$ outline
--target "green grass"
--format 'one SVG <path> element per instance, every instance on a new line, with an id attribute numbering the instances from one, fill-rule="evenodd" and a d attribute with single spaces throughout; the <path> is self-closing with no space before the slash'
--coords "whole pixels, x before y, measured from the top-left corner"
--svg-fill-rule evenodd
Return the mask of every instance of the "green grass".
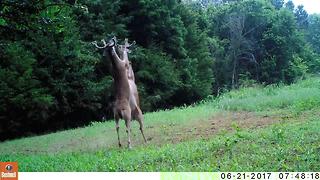
<path id="1" fill-rule="evenodd" d="M 152 137 L 147 145 L 143 145 L 138 129 L 138 124 L 134 123 L 132 137 L 134 148 L 130 150 L 117 147 L 117 143 L 114 122 L 93 123 L 88 127 L 59 132 L 46 135 L 19 139 L 0 143 L 0 161 L 18 161 L 20 171 L 320 171 L 320 78 L 313 77 L 289 86 L 274 86 L 250 88 L 245 88 L 227 93 L 217 99 L 209 100 L 202 102 L 197 105 L 150 113 L 145 114 L 145 126 L 147 137 Z M 222 129 L 214 135 L 203 137 L 195 136 L 191 130 L 197 122 L 201 122 L 205 125 L 210 125 L 210 119 L 225 110 L 230 111 L 251 111 L 255 113 L 257 120 L 263 120 L 264 116 L 278 119 L 278 123 L 262 128 L 240 128 L 237 123 L 237 117 L 234 117 L 234 121 L 231 126 L 232 131 Z M 121 140 L 125 145 L 126 136 L 123 123 L 121 123 Z M 188 137 L 182 142 L 172 143 L 170 139 L 174 137 Z"/>
<path id="2" fill-rule="evenodd" d="M 100 150 L 94 152 L 85 152 L 63 153 L 56 155 L 52 154 L 32 155 L 15 155 L 14 158 L 8 156 L 0 158 L 5 161 L 14 160 L 19 160 L 21 171 L 319 171 L 320 153 L 320 118 L 311 118 L 306 122 L 290 124 L 288 123 L 280 124 L 256 131 L 239 130 L 231 134 L 220 135 L 210 140 L 199 140 L 190 142 L 186 142 L 176 145 L 166 145 L 160 148 L 155 146 L 141 147 L 130 150 L 122 149 Z"/>
<path id="3" fill-rule="evenodd" d="M 40 136 L 24 138 L 0 143 L 0 156 L 4 154 L 30 154 L 49 153 L 72 152 L 94 151 L 98 149 L 107 148 L 113 148 L 117 147 L 117 141 L 114 121 L 109 121 L 105 122 L 93 122 L 90 126 L 83 128 L 79 128 Z M 145 120 L 144 127 L 150 130 L 145 134 L 159 135 L 153 139 L 155 139 L 155 143 L 160 143 L 167 140 L 167 136 L 161 136 L 161 133 L 169 133 L 175 130 L 169 127 L 178 127 L 182 128 L 189 125 L 190 123 L 199 119 L 204 119 L 213 116 L 217 110 L 213 108 L 212 103 L 204 103 L 200 105 L 191 107 L 182 107 L 169 110 L 148 113 L 144 115 Z M 133 136 L 137 138 L 132 138 L 133 144 L 142 144 L 142 138 L 140 138 L 140 133 L 138 123 L 134 121 L 132 125 Z M 120 126 L 120 131 L 122 143 L 125 145 L 126 137 L 124 121 L 121 121 Z"/>
<path id="4" fill-rule="evenodd" d="M 273 85 L 265 87 L 243 88 L 237 91 L 232 91 L 226 94 L 219 98 L 219 102 L 218 104 L 219 108 L 230 110 L 238 110 L 257 111 L 261 111 L 272 110 L 278 108 L 290 108 L 297 111 L 306 110 L 320 105 L 320 87 L 320 78 L 309 78 L 311 79 L 304 80 L 290 86 L 279 86 Z"/>

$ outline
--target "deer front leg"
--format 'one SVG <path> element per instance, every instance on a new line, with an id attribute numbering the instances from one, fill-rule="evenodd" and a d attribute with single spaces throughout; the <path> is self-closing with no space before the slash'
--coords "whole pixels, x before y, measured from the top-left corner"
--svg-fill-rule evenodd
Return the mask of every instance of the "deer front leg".
<path id="1" fill-rule="evenodd" d="M 125 61 L 124 63 L 124 60 L 121 59 L 118 55 L 115 49 L 115 47 L 112 47 L 111 52 L 112 58 L 114 63 L 117 68 L 118 68 L 124 65 Z"/>

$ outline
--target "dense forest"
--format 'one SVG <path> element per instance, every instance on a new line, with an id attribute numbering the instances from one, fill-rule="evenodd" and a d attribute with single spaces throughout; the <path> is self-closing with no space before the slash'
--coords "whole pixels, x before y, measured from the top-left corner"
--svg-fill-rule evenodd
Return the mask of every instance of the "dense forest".
<path id="1" fill-rule="evenodd" d="M 112 77 L 110 73 L 110 60 L 90 43 L 95 40 L 106 39 L 116 36 L 119 40 L 126 38 L 137 43 L 129 57 L 133 65 L 141 101 L 141 107 L 144 112 L 195 103 L 210 96 L 216 96 L 231 89 L 258 84 L 291 83 L 298 79 L 304 78 L 306 74 L 320 72 L 320 14 L 307 14 L 303 6 L 279 0 L 118 0 L 1 0 L 0 7 L 0 135 L 1 140 L 85 125 L 93 121 L 101 120 L 103 115 L 112 119 L 111 106 L 112 98 Z"/>

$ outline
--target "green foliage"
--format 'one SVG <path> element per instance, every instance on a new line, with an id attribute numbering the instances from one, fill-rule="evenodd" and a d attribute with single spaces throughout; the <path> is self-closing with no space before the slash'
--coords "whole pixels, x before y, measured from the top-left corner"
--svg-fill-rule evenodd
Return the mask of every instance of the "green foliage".
<path id="1" fill-rule="evenodd" d="M 319 19 L 317 15 L 309 16 L 301 5 L 296 8 L 289 2 L 284 5 L 284 0 L 252 0 L 196 1 L 126 0 L 122 1 L 102 0 L 54 1 L 45 0 L 34 1 L 2 0 L 0 6 L 0 75 L 1 81 L 0 100 L 2 105 L 0 115 L 1 120 L 6 120 L 7 129 L 1 127 L 2 139 L 60 129 L 84 125 L 103 116 L 112 117 L 112 77 L 110 71 L 110 60 L 101 55 L 89 42 L 116 35 L 120 41 L 126 37 L 137 42 L 137 46 L 129 56 L 132 61 L 141 98 L 143 112 L 171 108 L 185 104 L 192 104 L 211 95 L 218 95 L 230 89 L 254 84 L 289 83 L 305 77 L 307 73 L 318 73 L 320 65 L 319 44 Z"/>
<path id="2" fill-rule="evenodd" d="M 286 72 L 290 75 L 288 76 L 295 77 L 299 77 L 304 78 L 306 75 L 308 71 L 308 67 L 306 62 L 301 58 L 295 55 L 293 57 L 293 61 L 291 61 L 289 65 L 288 72 Z"/>
<path id="3" fill-rule="evenodd" d="M 304 11 L 304 6 L 302 5 L 298 5 L 296 9 L 295 10 L 295 15 L 297 23 L 299 27 L 299 28 L 304 29 L 306 29 L 308 26 L 308 13 L 307 13 L 305 9 Z"/>
<path id="4" fill-rule="evenodd" d="M 79 0 L 77 5 L 73 7 L 73 12 L 75 16 L 80 33 L 81 37 L 81 40 L 89 42 L 100 39 L 105 38 L 106 34 L 110 34 L 119 36 L 123 37 L 127 35 L 128 31 L 126 28 L 126 23 L 128 23 L 129 17 L 125 17 L 119 14 L 121 4 L 119 0 L 114 1 L 108 0 Z"/>
<path id="5" fill-rule="evenodd" d="M 289 10 L 293 12 L 295 7 L 294 2 L 293 4 L 292 0 L 290 0 L 285 3 L 285 7 Z"/>
<path id="6" fill-rule="evenodd" d="M 310 42 L 310 46 L 305 47 L 306 51 L 305 56 L 309 57 L 308 60 L 308 64 L 310 71 L 310 72 L 317 73 L 320 71 L 320 40 L 319 42 L 320 36 L 320 16 L 316 14 L 314 14 L 309 16 L 308 27 L 306 31 L 306 39 L 309 44 Z"/>
<path id="7" fill-rule="evenodd" d="M 5 27 L 0 32 L 2 36 L 1 43 L 2 58 L 1 65 L 1 75 L 5 92 L 1 93 L 2 104 L 4 108 L 1 111 L 1 117 L 7 121 L 1 132 L 1 139 L 23 135 L 27 133 L 58 129 L 58 128 L 78 125 L 86 123 L 90 120 L 90 116 L 85 116 L 86 114 L 95 113 L 100 106 L 99 102 L 101 97 L 100 92 L 102 88 L 96 85 L 94 71 L 97 58 L 93 57 L 80 40 L 79 33 L 73 17 L 73 11 L 67 4 L 57 5 L 40 1 L 29 10 L 30 2 L 22 4 L 12 2 L 4 5 L 2 10 L 9 16 L 4 15 L 6 22 L 17 25 Z M 17 11 L 24 15 L 20 19 L 9 15 Z M 11 34 L 6 30 L 9 28 L 14 28 Z M 31 18 L 24 22 L 25 17 Z"/>
<path id="8" fill-rule="evenodd" d="M 304 38 L 304 32 L 300 29 L 293 11 L 287 8 L 281 8 L 283 5 L 283 1 L 248 0 L 235 3 L 231 3 L 221 6 L 213 6 L 208 9 L 209 19 L 212 22 L 209 27 L 209 35 L 219 39 L 217 47 L 223 47 L 223 52 L 218 50 L 211 52 L 215 59 L 214 72 L 218 72 L 215 76 L 215 80 L 218 90 L 229 86 L 237 87 L 242 80 L 241 78 L 248 78 L 260 82 L 268 84 L 282 82 L 289 83 L 302 76 L 306 69 L 304 66 L 292 66 L 297 62 L 296 56 L 300 56 L 302 63 L 308 65 L 308 71 L 313 71 L 309 67 L 317 67 L 317 57 L 308 47 Z M 272 5 L 277 7 L 273 9 Z"/>
<path id="9" fill-rule="evenodd" d="M 178 76 L 179 72 L 175 69 L 173 64 L 172 59 L 168 58 L 165 53 L 160 53 L 155 50 L 151 50 L 142 48 L 136 48 L 131 56 L 130 56 L 133 63 L 133 69 L 138 69 L 135 73 L 136 78 L 138 83 L 138 89 L 141 101 L 141 106 L 144 111 L 149 111 L 160 108 L 167 108 L 176 104 L 171 99 L 174 94 L 180 85 L 179 77 Z"/>
<path id="10" fill-rule="evenodd" d="M 281 81 L 286 82 L 291 82 L 296 78 L 294 77 L 299 77 L 299 74 L 291 74 L 286 71 L 291 68 L 289 66 L 296 60 L 295 57 L 296 55 L 293 53 L 299 53 L 302 48 L 300 43 L 304 41 L 303 40 L 302 35 L 297 31 L 294 18 L 291 12 L 290 12 L 285 9 L 281 9 L 276 15 L 273 20 L 272 27 L 265 32 L 263 36 L 263 41 L 266 52 L 266 56 L 271 56 L 273 66 L 269 66 L 278 70 L 276 71 L 269 69 L 264 69 L 268 71 L 263 74 L 269 74 L 269 76 L 262 76 L 263 80 L 268 83 L 272 83 Z M 271 81 L 269 81 L 269 77 Z"/>
<path id="11" fill-rule="evenodd" d="M 320 15 L 314 14 L 309 16 L 309 24 L 307 32 L 307 39 L 318 54 L 320 54 Z"/>
<path id="12" fill-rule="evenodd" d="M 175 58 L 182 58 L 186 56 L 186 51 L 184 47 L 184 37 L 186 32 L 186 28 L 183 23 L 180 16 L 180 10 L 184 6 L 176 1 L 177 0 L 169 1 L 153 0 L 149 1 L 139 0 L 134 1 L 125 1 L 123 4 L 123 11 L 125 15 L 131 17 L 131 21 L 129 22 L 128 27 L 130 30 L 130 34 L 138 43 L 145 47 L 149 47 L 154 44 L 160 46 L 166 53 L 170 54 Z"/>
<path id="13" fill-rule="evenodd" d="M 49 108 L 54 104 L 54 97 L 49 94 L 48 88 L 41 86 L 41 82 L 36 77 L 34 69 L 36 61 L 33 54 L 29 51 L 25 50 L 21 44 L 17 43 L 11 43 L 4 46 L 0 47 L 0 56 L 1 60 L 0 69 L 0 97 L 1 95 L 0 101 L 1 105 L 0 112 L 0 118 L 2 123 L 1 128 L 1 136 L 6 136 L 13 137 L 17 134 L 20 134 L 19 130 L 23 125 L 26 129 L 32 127 L 34 123 L 42 124 L 47 120 L 50 114 Z M 25 123 L 25 118 L 31 119 Z M 8 134 L 2 134 L 4 131 Z"/>
<path id="14" fill-rule="evenodd" d="M 273 6 L 277 9 L 281 9 L 282 8 L 284 4 L 284 0 L 270 0 Z"/>
<path id="15" fill-rule="evenodd" d="M 207 44 L 207 36 L 205 32 L 201 32 L 199 22 L 205 23 L 205 20 L 195 11 L 183 4 L 176 1 L 167 1 L 165 2 L 157 0 L 152 1 L 137 1 L 133 3 L 132 1 L 125 1 L 123 4 L 123 12 L 132 18 L 127 27 L 130 29 L 130 36 L 138 42 L 143 47 L 151 49 L 157 49 L 159 48 L 170 57 L 163 60 L 170 59 L 172 67 L 168 69 L 176 68 L 174 76 L 168 76 L 172 81 L 179 82 L 179 86 L 172 86 L 173 92 L 168 89 L 169 94 L 158 90 L 153 90 L 157 95 L 149 93 L 144 95 L 151 97 L 145 99 L 151 99 L 143 102 L 145 104 L 154 104 L 157 97 L 164 108 L 168 98 L 172 98 L 170 103 L 166 104 L 168 108 L 172 105 L 180 105 L 186 103 L 190 104 L 205 97 L 212 93 L 212 62 Z M 142 71 L 148 74 L 154 74 L 154 69 L 147 68 Z M 162 74 L 159 76 L 167 76 L 167 70 L 161 71 L 156 70 L 156 72 Z M 152 82 L 144 87 L 153 88 Z M 153 59 L 157 62 L 157 56 L 154 58 L 150 56 L 148 58 Z M 140 59 L 137 55 L 136 59 Z M 176 75 L 178 75 L 177 80 Z"/>
<path id="16" fill-rule="evenodd" d="M 205 32 L 202 32 L 197 22 L 201 20 L 197 12 L 192 12 L 192 10 L 186 7 L 181 13 L 181 17 L 186 26 L 185 47 L 187 51 L 187 58 L 178 61 L 177 66 L 181 68 L 182 90 L 180 89 L 179 96 L 188 96 L 188 99 L 182 100 L 178 98 L 177 102 L 188 103 L 192 103 L 196 100 L 202 99 L 212 93 L 212 89 L 213 75 L 212 68 L 213 62 L 209 52 L 208 43 L 209 40 Z"/>

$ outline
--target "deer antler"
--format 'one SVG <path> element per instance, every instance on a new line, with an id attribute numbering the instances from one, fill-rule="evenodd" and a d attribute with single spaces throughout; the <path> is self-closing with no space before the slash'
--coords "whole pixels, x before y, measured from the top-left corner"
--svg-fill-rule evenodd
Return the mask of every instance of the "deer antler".
<path id="1" fill-rule="evenodd" d="M 128 47 L 134 46 L 136 43 L 136 41 L 134 41 L 130 44 L 129 45 Z"/>
<path id="2" fill-rule="evenodd" d="M 124 42 L 124 46 L 127 48 L 128 48 L 136 44 L 136 43 L 134 40 L 130 45 L 128 42 L 128 38 L 125 38 Z"/>
<path id="3" fill-rule="evenodd" d="M 90 43 L 96 46 L 96 48 L 102 49 L 106 48 L 109 44 L 106 43 L 104 39 L 101 40 L 101 41 L 103 44 L 103 46 L 98 46 L 97 41 L 94 41 Z"/>

